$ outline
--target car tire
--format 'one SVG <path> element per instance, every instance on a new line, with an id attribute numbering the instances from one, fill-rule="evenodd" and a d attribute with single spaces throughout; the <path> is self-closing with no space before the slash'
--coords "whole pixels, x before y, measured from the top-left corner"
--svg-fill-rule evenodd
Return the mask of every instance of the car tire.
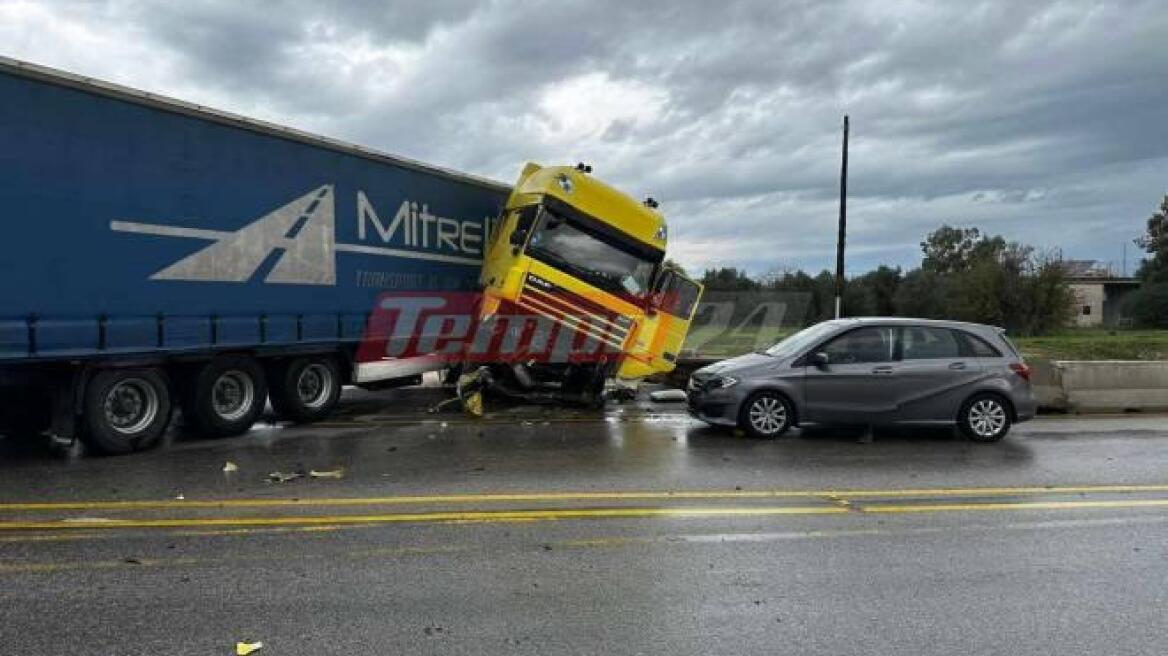
<path id="1" fill-rule="evenodd" d="M 338 403 L 342 387 L 340 371 L 335 359 L 329 356 L 310 356 L 292 359 L 272 368 L 270 399 L 274 410 L 279 418 L 297 423 L 308 423 L 321 420 L 330 415 Z"/>
<path id="2" fill-rule="evenodd" d="M 962 405 L 958 418 L 958 425 L 962 433 L 971 441 L 986 443 L 1001 441 L 1008 433 L 1012 425 L 1010 405 L 1003 397 L 989 392 L 972 396 Z"/>
<path id="3" fill-rule="evenodd" d="M 89 381 L 84 393 L 81 437 L 85 443 L 99 453 L 109 455 L 120 455 L 149 448 L 158 442 L 169 424 L 172 405 L 168 381 L 164 373 L 156 369 L 108 369 L 96 373 Z"/>
<path id="4" fill-rule="evenodd" d="M 749 396 L 740 408 L 738 420 L 739 427 L 750 437 L 772 439 L 782 435 L 790 428 L 793 417 L 793 410 L 790 403 L 782 394 L 772 391 L 760 391 Z"/>
<path id="5" fill-rule="evenodd" d="M 200 368 L 183 396 L 183 413 L 186 421 L 202 434 L 211 437 L 223 437 L 239 435 L 247 431 L 264 410 L 267 394 L 266 380 L 263 370 L 254 359 L 244 356 L 223 356 L 214 359 Z"/>

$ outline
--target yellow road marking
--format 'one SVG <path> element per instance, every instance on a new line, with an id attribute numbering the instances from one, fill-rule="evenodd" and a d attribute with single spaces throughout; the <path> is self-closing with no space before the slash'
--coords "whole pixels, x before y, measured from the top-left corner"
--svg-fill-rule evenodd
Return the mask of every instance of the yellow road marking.
<path id="1" fill-rule="evenodd" d="M 498 523 L 584 519 L 644 518 L 715 518 L 862 513 L 909 513 L 1007 510 L 1064 510 L 1075 509 L 1168 507 L 1168 499 L 1130 499 L 1126 500 L 1100 500 L 973 503 L 871 504 L 856 506 L 743 506 L 737 507 L 607 508 L 476 511 L 449 511 L 361 515 L 130 519 L 104 519 L 100 521 L 16 521 L 0 522 L 0 530 L 109 529 L 142 528 L 249 527 L 296 526 L 407 523 L 455 522 Z"/>
<path id="2" fill-rule="evenodd" d="M 1163 507 L 1168 506 L 1168 499 L 1131 499 L 1127 500 L 1099 500 L 1028 502 L 948 504 L 909 504 L 905 505 L 883 504 L 864 505 L 859 510 L 865 513 L 900 513 L 997 510 L 1056 510 L 1071 509 Z"/>
<path id="3" fill-rule="evenodd" d="M 718 517 L 848 513 L 847 509 L 836 506 L 784 506 L 778 507 L 696 508 L 623 508 L 485 511 L 460 511 L 366 515 L 259 517 L 191 518 L 130 519 L 105 519 L 93 522 L 75 521 L 67 522 L 59 521 L 0 522 L 0 530 L 151 528 L 234 526 L 295 526 L 318 525 L 442 522 L 504 522 L 600 518 L 681 517 Z"/>
<path id="4" fill-rule="evenodd" d="M 275 498 L 160 500 L 116 500 L 0 503 L 0 511 L 83 510 L 271 507 L 358 506 L 425 504 L 452 504 L 561 501 L 732 499 L 827 498 L 833 501 L 872 498 L 1035 495 L 1168 492 L 1168 484 L 1143 485 L 1030 486 L 1024 487 L 950 488 L 887 489 L 766 490 L 597 491 L 535 492 L 419 495 L 337 498 Z"/>
<path id="5" fill-rule="evenodd" d="M 330 532 L 352 527 L 344 527 L 326 524 L 322 525 L 287 527 L 265 528 L 258 529 L 250 528 L 195 530 L 186 530 L 172 531 L 170 535 L 199 537 L 206 536 L 223 536 L 280 533 L 297 532 Z"/>

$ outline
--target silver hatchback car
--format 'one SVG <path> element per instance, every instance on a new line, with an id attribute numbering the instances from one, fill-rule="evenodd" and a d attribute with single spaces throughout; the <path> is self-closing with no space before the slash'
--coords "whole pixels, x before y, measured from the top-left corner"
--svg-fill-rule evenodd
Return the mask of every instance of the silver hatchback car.
<path id="1" fill-rule="evenodd" d="M 710 424 L 737 427 L 758 437 L 777 437 L 793 425 L 811 424 L 918 425 L 956 425 L 973 441 L 993 442 L 1005 437 L 1012 424 L 1034 418 L 1037 405 L 1031 392 L 1029 368 L 1000 328 L 963 322 L 897 318 L 858 318 L 825 321 L 794 334 L 766 350 L 725 360 L 695 371 L 689 380 L 687 392 L 690 414 Z"/>

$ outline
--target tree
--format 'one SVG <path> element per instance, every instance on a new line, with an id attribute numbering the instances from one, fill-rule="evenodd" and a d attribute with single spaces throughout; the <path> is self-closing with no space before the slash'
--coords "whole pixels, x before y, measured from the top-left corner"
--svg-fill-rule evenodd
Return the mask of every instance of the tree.
<path id="1" fill-rule="evenodd" d="M 895 298 L 897 312 L 904 315 L 955 319 L 1001 326 L 1022 334 L 1046 333 L 1061 327 L 1069 321 L 1073 298 L 1058 253 L 1037 254 L 1031 246 L 1008 241 L 1001 237 L 983 235 L 978 229 L 944 226 L 927 236 L 921 244 L 924 255 L 921 269 L 907 274 Z"/>
<path id="2" fill-rule="evenodd" d="M 948 277 L 921 268 L 910 270 L 904 277 L 894 296 L 894 305 L 898 316 L 925 318 L 943 318 L 947 317 L 950 298 Z"/>
<path id="3" fill-rule="evenodd" d="M 1024 288 L 1022 298 L 1025 321 L 1021 331 L 1026 334 L 1046 334 L 1056 331 L 1069 323 L 1074 313 L 1074 295 L 1067 282 L 1066 273 L 1061 257 L 1052 253 L 1030 256 L 1032 270 L 1028 276 L 1023 279 Z"/>
<path id="4" fill-rule="evenodd" d="M 683 275 L 688 277 L 688 274 L 683 266 L 678 263 L 670 258 L 666 258 L 663 263 L 664 268 L 671 268 L 678 271 Z"/>
<path id="5" fill-rule="evenodd" d="M 1126 315 L 1130 317 L 1136 326 L 1147 328 L 1168 328 L 1168 282 L 1143 283 L 1140 288 L 1125 299 L 1124 308 Z"/>
<path id="6" fill-rule="evenodd" d="M 759 283 L 749 277 L 745 271 L 734 268 L 721 268 L 717 269 L 707 269 L 702 277 L 701 282 L 706 289 L 724 291 L 751 291 L 759 289 Z"/>
<path id="7" fill-rule="evenodd" d="M 891 316 L 896 315 L 895 296 L 902 279 L 901 269 L 880 265 L 876 269 L 850 281 L 845 289 L 845 305 L 850 315 L 858 315 L 859 311 L 846 304 L 847 298 L 846 288 L 857 287 L 864 297 L 863 305 L 866 310 L 865 314 L 872 316 Z"/>
<path id="8" fill-rule="evenodd" d="M 920 243 L 923 253 L 922 268 L 942 275 L 960 274 L 966 271 L 977 262 L 994 257 L 1006 247 L 1006 242 L 999 235 L 991 238 L 982 235 L 977 228 L 955 228 L 944 224 L 941 228 L 927 235 L 925 240 Z"/>
<path id="9" fill-rule="evenodd" d="M 1168 282 L 1168 195 L 1166 193 L 1160 207 L 1160 211 L 1153 214 L 1147 221 L 1146 231 L 1145 235 L 1136 240 L 1136 244 L 1152 256 L 1143 261 L 1136 275 L 1145 283 Z"/>

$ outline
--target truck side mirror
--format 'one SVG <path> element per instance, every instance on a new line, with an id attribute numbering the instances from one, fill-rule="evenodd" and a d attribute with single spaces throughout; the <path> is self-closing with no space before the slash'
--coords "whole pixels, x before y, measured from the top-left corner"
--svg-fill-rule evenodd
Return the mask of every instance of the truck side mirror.
<path id="1" fill-rule="evenodd" d="M 816 352 L 811 358 L 811 363 L 818 368 L 822 369 L 827 367 L 830 361 L 828 354 L 824 352 Z"/>
<path id="2" fill-rule="evenodd" d="M 527 240 L 527 231 L 522 229 L 516 229 L 510 234 L 509 242 L 513 248 L 513 254 L 517 254 Z"/>

